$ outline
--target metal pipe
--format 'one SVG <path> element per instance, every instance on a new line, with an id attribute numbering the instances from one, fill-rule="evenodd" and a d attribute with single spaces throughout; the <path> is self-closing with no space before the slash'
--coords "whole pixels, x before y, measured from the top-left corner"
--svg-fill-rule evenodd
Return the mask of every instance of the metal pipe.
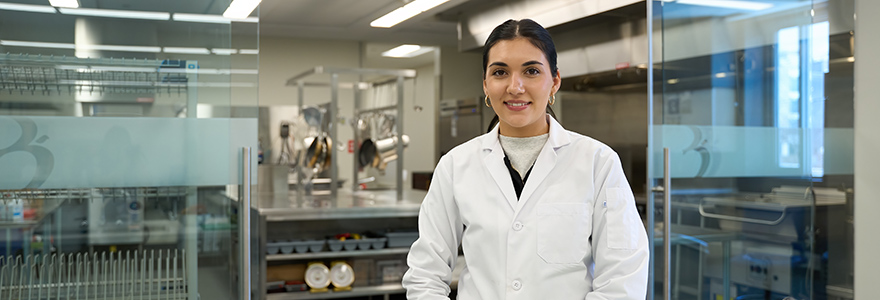
<path id="1" fill-rule="evenodd" d="M 304 178 L 303 167 L 299 164 L 302 163 L 301 158 L 297 156 L 296 170 L 297 174 L 297 186 L 296 184 L 297 192 L 297 202 L 300 203 L 304 201 L 304 186 L 306 182 Z M 303 115 L 304 101 L 304 82 L 301 80 L 297 82 L 298 90 L 298 102 L 299 115 L 302 116 Z M 295 137 L 301 140 L 304 138 L 302 137 Z"/>
<path id="2" fill-rule="evenodd" d="M 361 95 L 361 90 L 358 88 L 354 88 L 354 112 L 353 125 L 353 143 L 352 148 L 354 156 L 353 171 L 351 183 L 351 189 L 353 192 L 358 190 L 358 178 L 359 160 L 360 146 L 359 146 L 361 138 L 359 132 L 359 124 L 361 119 L 360 117 L 361 113 L 360 109 Z"/>
<path id="3" fill-rule="evenodd" d="M 337 188 L 338 182 L 338 156 L 334 149 L 338 146 L 340 142 L 338 139 L 336 121 L 337 123 L 338 91 L 339 80 L 337 72 L 331 75 L 331 99 L 330 106 L 328 110 L 330 138 L 330 143 L 328 143 L 326 151 L 331 156 L 330 171 L 331 182 L 330 191 L 333 199 L 337 199 L 338 192 Z"/>
<path id="4" fill-rule="evenodd" d="M 239 299 L 246 300 L 251 300 L 251 265 L 250 260 L 251 256 L 250 241 L 250 226 L 251 220 L 250 216 L 251 200 L 251 147 L 243 147 L 242 152 L 242 194 L 239 200 L 239 236 L 240 258 L 239 266 L 240 270 L 239 274 L 240 286 L 239 290 L 240 294 Z"/>
<path id="5" fill-rule="evenodd" d="M 664 237 L 663 241 L 664 247 L 664 287 L 663 291 L 665 300 L 671 300 L 671 262 L 671 245 L 670 241 L 671 237 L 671 232 L 670 228 L 671 224 L 671 188 L 670 165 L 670 155 L 669 148 L 664 148 L 664 170 L 663 185 L 664 189 L 663 196 L 664 200 L 663 207 L 663 223 Z"/>
<path id="6" fill-rule="evenodd" d="M 397 118 L 396 122 L 397 128 L 396 136 L 398 141 L 397 146 L 396 181 L 396 195 L 397 201 L 403 201 L 403 183 L 404 145 L 403 141 L 404 119 L 404 76 L 397 76 Z"/>

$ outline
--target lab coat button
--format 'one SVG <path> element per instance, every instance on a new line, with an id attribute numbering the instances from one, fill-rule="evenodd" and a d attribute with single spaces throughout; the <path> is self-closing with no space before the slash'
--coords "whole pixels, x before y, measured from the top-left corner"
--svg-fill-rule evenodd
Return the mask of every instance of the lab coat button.
<path id="1" fill-rule="evenodd" d="M 522 285 L 520 281 L 519 280 L 515 280 L 512 282 L 512 286 L 515 291 L 519 291 L 521 289 Z"/>
<path id="2" fill-rule="evenodd" d="M 520 222 L 515 222 L 513 225 L 513 229 L 517 231 L 521 230 L 523 228 L 523 224 Z"/>

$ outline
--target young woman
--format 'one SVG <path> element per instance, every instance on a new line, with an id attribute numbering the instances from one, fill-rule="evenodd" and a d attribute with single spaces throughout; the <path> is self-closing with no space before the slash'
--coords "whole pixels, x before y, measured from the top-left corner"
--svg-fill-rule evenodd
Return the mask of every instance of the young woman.
<path id="1" fill-rule="evenodd" d="M 554 102 L 561 80 L 556 64 L 556 50 L 548 32 L 532 20 L 507 21 L 495 28 L 488 38 L 483 51 L 485 105 L 492 107 L 500 121 L 490 132 L 458 146 L 441 158 L 419 215 L 419 239 L 413 244 L 408 257 L 409 269 L 402 280 L 409 299 L 448 299 L 453 268 L 461 245 L 467 263 L 458 280 L 458 299 L 645 299 L 649 264 L 647 237 L 617 155 L 610 147 L 591 138 L 566 130 L 546 111 Z"/>

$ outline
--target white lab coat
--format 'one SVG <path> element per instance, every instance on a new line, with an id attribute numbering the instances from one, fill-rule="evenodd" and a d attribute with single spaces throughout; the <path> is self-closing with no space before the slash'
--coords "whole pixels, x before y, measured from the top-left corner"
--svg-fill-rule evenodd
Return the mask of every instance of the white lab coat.
<path id="1" fill-rule="evenodd" d="M 491 132 L 459 145 L 443 156 L 435 170 L 428 193 L 421 206 L 419 217 L 419 239 L 413 244 L 408 256 L 409 269 L 402 280 L 409 299 L 448 299 L 453 267 L 458 257 L 458 246 L 462 247 L 467 264 L 458 281 L 458 297 L 463 300 L 480 299 L 547 299 L 554 300 L 577 299 L 645 299 L 649 264 L 647 237 L 617 155 L 610 147 L 591 138 L 565 130 L 557 121 L 548 115 L 550 127 L 548 140 L 539 154 L 518 201 L 507 166 L 503 160 L 504 154 L 498 138 L 498 126 Z"/>

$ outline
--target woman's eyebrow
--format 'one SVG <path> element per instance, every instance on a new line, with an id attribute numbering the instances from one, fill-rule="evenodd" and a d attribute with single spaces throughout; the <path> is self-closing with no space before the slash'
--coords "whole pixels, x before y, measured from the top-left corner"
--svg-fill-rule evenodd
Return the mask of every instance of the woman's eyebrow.
<path id="1" fill-rule="evenodd" d="M 534 61 L 529 61 L 522 64 L 522 66 L 526 66 L 535 64 L 542 65 L 544 64 L 538 61 L 536 61 L 532 60 Z"/>
<path id="2" fill-rule="evenodd" d="M 505 67 L 509 66 L 505 63 L 501 62 L 494 62 L 490 64 L 489 67 L 498 65 L 497 66 Z"/>

